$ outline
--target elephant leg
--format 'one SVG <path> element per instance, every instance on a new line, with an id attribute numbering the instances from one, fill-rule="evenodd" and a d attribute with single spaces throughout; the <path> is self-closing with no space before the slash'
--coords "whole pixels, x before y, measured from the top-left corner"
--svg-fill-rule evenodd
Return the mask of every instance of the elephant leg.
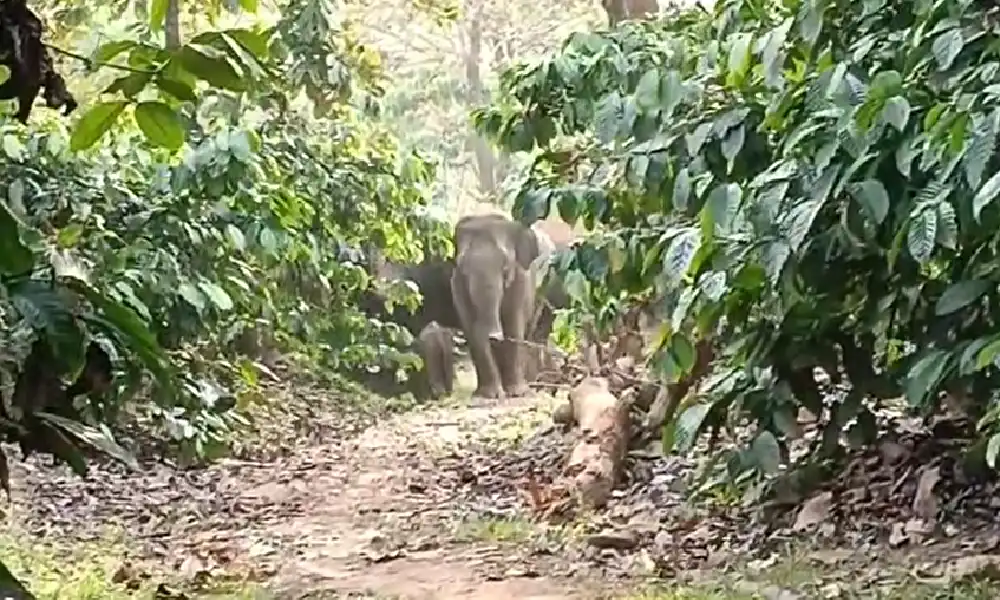
<path id="1" fill-rule="evenodd" d="M 530 277 L 526 271 L 517 270 L 506 291 L 501 308 L 501 317 L 506 340 L 502 342 L 499 353 L 502 384 L 507 394 L 511 396 L 523 396 L 531 392 L 525 377 L 525 359 L 528 354 L 525 347 L 526 337 L 534 309 L 534 287 Z"/>
<path id="2" fill-rule="evenodd" d="M 439 359 L 436 350 L 433 346 L 428 348 L 424 358 L 424 368 L 426 375 L 430 398 L 436 400 L 442 396 L 443 390 L 443 385 L 440 379 L 440 370 Z"/>
<path id="3" fill-rule="evenodd" d="M 497 365 L 494 358 L 491 346 L 492 323 L 490 318 L 483 319 L 480 313 L 482 308 L 472 302 L 474 296 L 470 292 L 470 283 L 458 267 L 452 279 L 452 295 L 465 336 L 476 374 L 478 384 L 472 396 L 483 398 L 494 399 L 502 397 L 502 389 Z M 474 277 L 471 283 L 475 283 Z"/>

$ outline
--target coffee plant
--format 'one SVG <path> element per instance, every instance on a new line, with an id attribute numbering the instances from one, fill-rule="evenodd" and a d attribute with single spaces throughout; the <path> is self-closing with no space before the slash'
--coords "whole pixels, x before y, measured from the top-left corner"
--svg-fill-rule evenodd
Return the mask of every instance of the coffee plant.
<path id="1" fill-rule="evenodd" d="M 1000 118 L 1000 15 L 989 4 L 962 0 L 782 0 L 722 0 L 712 10 L 675 10 L 656 22 L 626 24 L 613 30 L 573 35 L 556 55 L 506 71 L 499 100 L 473 115 L 478 127 L 511 151 L 532 152 L 535 160 L 516 196 L 516 208 L 526 222 L 555 209 L 569 222 L 601 223 L 603 231 L 560 262 L 577 302 L 652 292 L 668 317 L 650 365 L 669 383 L 692 369 L 698 340 L 712 340 L 717 356 L 703 395 L 680 410 L 666 426 L 665 437 L 679 448 L 689 447 L 699 432 L 750 419 L 758 428 L 747 449 L 720 457 L 732 476 L 751 469 L 774 474 L 784 460 L 800 406 L 821 417 L 825 428 L 812 457 L 830 457 L 842 452 L 844 429 L 849 444 L 871 443 L 877 436 L 873 407 L 901 396 L 917 414 L 932 415 L 946 394 L 960 399 L 983 433 L 976 450 L 993 466 L 1000 451 L 1000 401 L 995 391 L 1000 357 L 998 232 L 1000 228 L 1000 173 L 995 148 Z M 821 392 L 813 372 L 816 366 L 850 385 L 839 398 Z"/>
<path id="2" fill-rule="evenodd" d="M 234 407 L 268 367 L 268 350 L 283 349 L 327 370 L 345 370 L 388 360 L 393 368 L 414 364 L 399 327 L 366 319 L 355 307 L 371 276 L 343 250 L 365 246 L 395 260 L 418 260 L 424 248 L 447 253 L 447 227 L 425 214 L 433 167 L 418 154 L 402 152 L 390 131 L 371 117 L 380 93 L 378 63 L 324 1 L 292 0 L 272 26 L 202 32 L 175 49 L 158 42 L 166 2 L 153 1 L 144 43 L 126 38 L 101 44 L 87 63 L 95 70 L 119 75 L 95 98 L 83 100 L 71 118 L 40 109 L 23 125 L 6 108 L 0 115 L 0 317 L 3 340 L 0 442 L 18 443 L 24 454 L 48 452 L 81 474 L 86 472 L 85 448 L 107 453 L 134 466 L 137 460 L 113 439 L 123 411 L 157 422 L 185 454 L 206 459 L 222 451 L 245 418 Z M 17 65 L 0 73 L 5 80 L 22 86 L 29 71 Z M 0 489 L 8 486 L 7 456 L 0 447 Z M 393 299 L 413 303 L 412 292 Z"/>

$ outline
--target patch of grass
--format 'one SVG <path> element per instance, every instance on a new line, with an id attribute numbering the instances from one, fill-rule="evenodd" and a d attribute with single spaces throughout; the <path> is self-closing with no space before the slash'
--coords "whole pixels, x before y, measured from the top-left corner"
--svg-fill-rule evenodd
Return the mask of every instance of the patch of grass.
<path id="1" fill-rule="evenodd" d="M 129 591 L 123 586 L 112 582 L 113 575 L 125 558 L 126 550 L 120 534 L 110 533 L 103 539 L 79 545 L 69 549 L 59 549 L 22 535 L 6 532 L 0 535 L 0 558 L 12 573 L 40 600 L 115 600 L 136 597 L 137 591 Z M 152 590 L 147 590 L 147 596 L 152 597 Z"/>
<path id="2" fill-rule="evenodd" d="M 676 589 L 652 588 L 618 598 L 614 600 L 758 600 L 758 596 L 719 591 L 710 589 L 698 589 L 694 588 Z"/>
<path id="3" fill-rule="evenodd" d="M 470 541 L 503 542 L 525 542 L 537 536 L 541 533 L 538 527 L 529 521 L 522 519 L 487 519 L 483 518 L 467 521 L 461 524 L 456 535 L 458 539 Z"/>
<path id="4" fill-rule="evenodd" d="M 110 530 L 101 539 L 62 547 L 23 534 L 8 532 L 0 533 L 0 559 L 28 590 L 40 600 L 152 600 L 157 597 L 156 589 L 164 578 L 154 577 L 129 586 L 127 582 L 115 583 L 116 575 L 125 563 L 128 551 L 122 532 Z M 188 597 L 204 600 L 271 600 L 274 596 L 256 585 L 244 583 L 221 584 L 217 587 L 210 583 L 210 591 L 188 593 Z M 174 591 L 178 586 L 168 585 Z"/>

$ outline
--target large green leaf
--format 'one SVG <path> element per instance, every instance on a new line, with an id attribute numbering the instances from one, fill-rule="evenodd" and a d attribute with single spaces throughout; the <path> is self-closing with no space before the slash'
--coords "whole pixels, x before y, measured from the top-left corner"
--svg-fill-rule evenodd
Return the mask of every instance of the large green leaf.
<path id="1" fill-rule="evenodd" d="M 959 28 L 954 28 L 946 31 L 938 36 L 934 41 L 932 45 L 932 50 L 940 70 L 945 70 L 949 69 L 962 50 L 964 44 L 964 40 L 962 32 Z"/>
<path id="2" fill-rule="evenodd" d="M 183 145 L 185 136 L 183 127 L 179 118 L 174 110 L 162 102 L 142 102 L 136 106 L 134 113 L 137 125 L 151 143 L 175 152 Z"/>
<path id="3" fill-rule="evenodd" d="M 974 218 L 978 221 L 984 208 L 993 202 L 1000 193 L 1000 172 L 997 172 L 980 188 L 974 197 L 972 205 Z"/>
<path id="4" fill-rule="evenodd" d="M 948 315 L 965 307 L 979 299 L 991 286 L 989 282 L 979 279 L 962 281 L 952 284 L 939 298 L 935 306 L 935 315 L 940 316 Z"/>
<path id="5" fill-rule="evenodd" d="M 907 245 L 912 258 L 921 263 L 926 263 L 932 255 L 935 245 L 937 233 L 937 215 L 936 210 L 928 208 L 923 210 L 911 219 L 907 233 Z"/>
<path id="6" fill-rule="evenodd" d="M 196 47 L 189 45 L 182 48 L 177 56 L 181 64 L 186 71 L 215 87 L 238 92 L 247 90 L 247 84 L 234 67 L 228 57 L 213 49 L 203 46 Z"/>
<path id="7" fill-rule="evenodd" d="M 859 202 L 865 212 L 872 221 L 877 224 L 881 224 L 885 219 L 888 214 L 890 203 L 888 194 L 882 183 L 876 180 L 867 180 L 853 185 L 853 195 Z"/>
<path id="8" fill-rule="evenodd" d="M 712 408 L 710 403 L 705 402 L 694 404 L 688 407 L 679 415 L 673 430 L 673 447 L 663 447 L 664 452 L 675 450 L 679 452 L 687 452 L 692 449 L 706 417 Z"/>
<path id="9" fill-rule="evenodd" d="M 66 283 L 90 302 L 98 312 L 98 319 L 93 318 L 89 319 L 96 324 L 104 326 L 110 334 L 114 335 L 133 350 L 145 366 L 157 379 L 159 385 L 169 390 L 174 390 L 173 375 L 168 368 L 165 354 L 152 333 L 133 310 L 121 303 L 110 299 L 103 293 L 82 281 L 71 280 Z"/>
<path id="10" fill-rule="evenodd" d="M 906 398 L 910 405 L 916 407 L 921 406 L 926 399 L 933 396 L 949 364 L 949 358 L 948 353 L 942 350 L 930 350 L 912 366 L 907 376 L 905 392 Z"/>
<path id="11" fill-rule="evenodd" d="M 22 279 L 8 284 L 7 293 L 14 306 L 39 329 L 43 330 L 62 374 L 75 373 L 82 367 L 84 360 L 85 339 L 67 295 L 60 294 L 60 290 L 48 282 L 30 279 Z"/>
<path id="12" fill-rule="evenodd" d="M 169 4 L 169 0 L 151 0 L 149 10 L 149 28 L 153 31 L 157 31 L 163 28 Z"/>
<path id="13" fill-rule="evenodd" d="M 63 430 L 79 440 L 134 469 L 138 469 L 138 463 L 134 456 L 119 445 L 113 438 L 106 426 L 99 429 L 53 414 L 45 412 L 34 413 L 39 418 Z"/>
<path id="14" fill-rule="evenodd" d="M 77 123 L 70 138 L 70 148 L 75 151 L 83 150 L 92 146 L 107 132 L 129 103 L 125 101 L 114 101 L 112 102 L 104 102 L 96 105 L 83 115 Z"/>
<path id="15" fill-rule="evenodd" d="M 21 238 L 22 225 L 12 212 L 6 202 L 0 201 L 0 274 L 7 276 L 18 276 L 30 273 L 34 266 L 34 255 L 30 248 L 24 244 Z"/>

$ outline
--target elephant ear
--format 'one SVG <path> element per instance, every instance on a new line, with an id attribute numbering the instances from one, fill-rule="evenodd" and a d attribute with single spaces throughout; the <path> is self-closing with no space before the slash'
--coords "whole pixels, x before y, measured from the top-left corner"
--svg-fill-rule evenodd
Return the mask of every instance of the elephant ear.
<path id="1" fill-rule="evenodd" d="M 535 229 L 531 227 L 526 227 L 520 224 L 514 224 L 517 225 L 517 230 L 514 236 L 514 247 L 517 261 L 523 268 L 527 269 L 531 268 L 534 262 L 538 257 L 542 249 Z"/>
<path id="2" fill-rule="evenodd" d="M 530 263 L 529 270 L 535 282 L 536 288 L 541 285 L 548 268 L 551 257 L 555 251 L 555 245 L 546 232 L 542 229 L 533 227 L 531 230 L 535 239 L 536 251 L 537 253 Z"/>

